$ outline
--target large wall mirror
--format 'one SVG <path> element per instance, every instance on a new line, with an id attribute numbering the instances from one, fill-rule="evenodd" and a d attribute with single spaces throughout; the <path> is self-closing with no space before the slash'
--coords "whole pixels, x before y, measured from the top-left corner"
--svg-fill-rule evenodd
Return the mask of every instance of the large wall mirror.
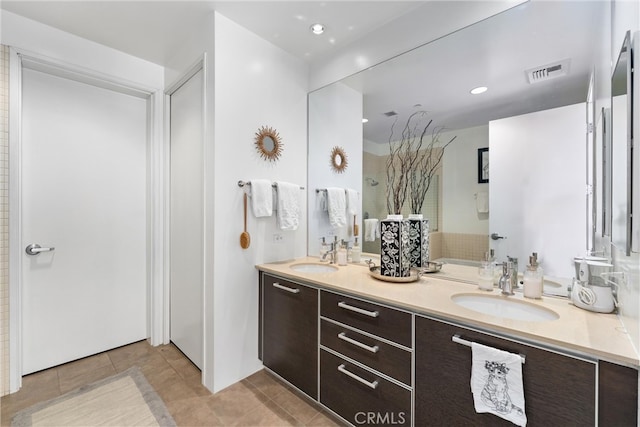
<path id="1" fill-rule="evenodd" d="M 519 258 L 521 272 L 532 252 L 538 252 L 547 275 L 569 278 L 574 274 L 573 257 L 588 251 L 587 216 L 591 209 L 584 206 L 587 169 L 586 129 L 587 103 L 591 77 L 603 53 L 598 50 L 605 30 L 602 25 L 606 2 L 527 2 L 326 87 L 310 93 L 309 160 L 324 154 L 316 151 L 316 137 L 326 126 L 313 126 L 317 116 L 339 107 L 341 120 L 351 121 L 361 129 L 362 166 L 358 178 L 362 197 L 361 228 L 366 231 L 365 219 L 383 219 L 387 216 L 385 159 L 389 152 L 389 143 L 395 141 L 412 112 L 426 111 L 445 143 L 456 135 L 456 140 L 446 148 L 444 157 L 423 207 L 423 214 L 431 222 L 431 258 L 470 264 L 477 263 L 491 247 L 500 262 L 508 256 Z M 478 152 L 488 147 L 489 182 L 478 179 Z M 313 230 L 314 222 L 309 220 L 309 255 L 317 255 L 315 236 L 328 234 L 329 230 Z M 379 252 L 380 241 L 364 238 L 363 252 Z M 337 93 L 358 101 L 356 111 L 348 112 Z M 489 87 L 485 93 L 473 96 L 470 91 L 479 86 Z M 321 182 L 310 167 L 309 181 Z M 589 105 L 592 118 L 594 105 Z M 360 125 L 363 116 L 368 122 Z"/>
<path id="2" fill-rule="evenodd" d="M 631 143 L 632 139 L 632 95 L 631 91 L 632 73 L 630 32 L 627 32 L 620 50 L 611 80 L 611 112 L 612 120 L 611 124 L 612 140 L 612 192 L 611 196 L 612 208 L 612 242 L 619 250 L 629 256 L 631 251 L 632 207 L 631 187 L 632 153 Z"/>

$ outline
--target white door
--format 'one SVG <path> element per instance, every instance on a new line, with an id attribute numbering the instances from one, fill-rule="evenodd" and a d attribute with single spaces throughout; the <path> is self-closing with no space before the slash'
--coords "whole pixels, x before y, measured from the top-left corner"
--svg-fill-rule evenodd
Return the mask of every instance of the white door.
<path id="1" fill-rule="evenodd" d="M 23 375 L 146 338 L 146 168 L 147 116 L 145 100 L 109 90 L 24 68 L 22 96 L 22 161 L 21 165 L 22 199 L 22 335 Z M 28 256 L 23 248 L 30 244 L 54 247 L 53 251 Z"/>
<path id="2" fill-rule="evenodd" d="M 171 260 L 170 332 L 171 340 L 198 368 L 203 369 L 203 253 L 204 248 L 203 211 L 203 70 L 199 71 L 171 95 L 171 212 L 170 216 L 171 228 Z"/>

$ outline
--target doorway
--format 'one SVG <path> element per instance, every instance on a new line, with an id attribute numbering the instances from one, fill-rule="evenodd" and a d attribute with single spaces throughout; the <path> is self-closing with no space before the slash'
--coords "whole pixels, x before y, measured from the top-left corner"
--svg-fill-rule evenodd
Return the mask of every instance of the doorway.
<path id="1" fill-rule="evenodd" d="M 199 369 L 203 370 L 204 356 L 203 348 L 204 336 L 203 320 L 204 302 L 203 294 L 204 286 L 204 166 L 203 144 L 204 126 L 203 108 L 204 82 L 204 73 L 201 63 L 194 68 L 168 93 L 170 98 L 170 238 L 170 339 Z"/>
<path id="2" fill-rule="evenodd" d="M 149 334 L 148 316 L 149 248 L 155 230 L 148 226 L 149 204 L 148 152 L 151 138 L 149 122 L 157 118 L 150 110 L 151 94 L 102 81 L 75 73 L 64 72 L 61 68 L 13 53 L 20 65 L 20 77 L 11 90 L 18 88 L 21 105 L 17 122 L 21 131 L 12 147 L 19 155 L 11 158 L 12 175 L 10 213 L 13 224 L 11 234 L 16 237 L 11 247 L 12 293 L 18 296 L 12 303 L 11 328 L 21 340 L 21 349 L 12 338 L 11 390 L 18 390 L 20 376 L 146 338 Z M 28 254 L 26 248 L 30 245 L 42 246 Z"/>

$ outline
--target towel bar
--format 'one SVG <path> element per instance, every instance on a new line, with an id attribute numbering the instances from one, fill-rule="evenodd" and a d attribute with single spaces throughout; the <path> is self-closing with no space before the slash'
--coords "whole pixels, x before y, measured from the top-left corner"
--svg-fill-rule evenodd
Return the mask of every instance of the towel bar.
<path id="1" fill-rule="evenodd" d="M 325 188 L 318 188 L 314 191 L 317 193 L 321 193 L 322 192 L 326 193 L 327 191 L 327 189 Z M 347 191 L 345 188 L 345 192 Z M 358 193 L 359 195 L 359 192 Z"/>
<path id="2" fill-rule="evenodd" d="M 452 341 L 456 343 L 464 345 L 470 347 L 472 346 L 472 342 L 464 339 L 462 338 L 458 335 L 453 335 L 452 337 Z M 518 354 L 521 358 L 522 364 L 525 364 L 526 356 L 522 354 Z"/>
<path id="3" fill-rule="evenodd" d="M 252 182 L 248 181 L 239 180 L 237 183 L 237 184 L 239 187 L 250 186 Z M 271 187 L 276 188 L 276 184 L 274 182 Z M 304 186 L 300 186 L 300 189 L 304 190 L 305 188 Z"/>

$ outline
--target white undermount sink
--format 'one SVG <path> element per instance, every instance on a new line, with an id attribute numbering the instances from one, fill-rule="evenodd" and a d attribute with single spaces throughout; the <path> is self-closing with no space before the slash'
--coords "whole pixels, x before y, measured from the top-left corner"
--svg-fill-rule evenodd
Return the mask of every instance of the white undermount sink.
<path id="1" fill-rule="evenodd" d="M 516 320 L 540 322 L 543 321 L 550 321 L 558 319 L 559 315 L 555 312 L 549 309 L 523 301 L 504 296 L 473 294 L 456 294 L 451 297 L 453 302 L 463 307 L 483 314 Z"/>
<path id="2" fill-rule="evenodd" d="M 327 264 L 313 263 L 300 263 L 298 264 L 294 264 L 289 267 L 296 272 L 311 273 L 325 273 L 334 272 L 339 269 L 335 266 Z"/>

